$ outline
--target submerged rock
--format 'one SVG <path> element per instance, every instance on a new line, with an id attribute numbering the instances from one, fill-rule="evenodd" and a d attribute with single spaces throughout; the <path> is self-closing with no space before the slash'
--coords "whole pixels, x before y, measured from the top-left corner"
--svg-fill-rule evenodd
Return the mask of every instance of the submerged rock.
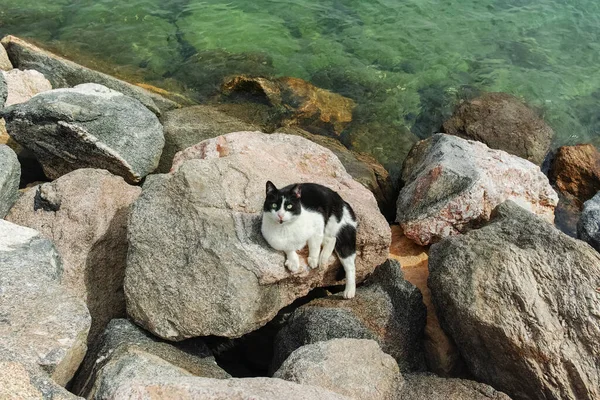
<path id="1" fill-rule="evenodd" d="M 73 376 L 86 352 L 86 340 L 90 325 L 89 313 L 83 301 L 68 293 L 60 284 L 62 269 L 61 261 L 55 248 L 49 240 L 44 238 L 35 230 L 0 220 L 0 315 L 2 319 L 0 326 L 0 360 L 6 357 L 2 349 L 6 349 L 18 355 L 18 361 L 26 365 L 39 365 L 57 383 L 64 386 Z"/>
<path id="2" fill-rule="evenodd" d="M 51 83 L 53 88 L 66 88 L 88 83 L 100 84 L 138 100 L 146 107 L 157 115 L 179 106 L 176 103 L 139 87 L 94 70 L 87 68 L 65 59 L 33 45 L 17 37 L 9 35 L 4 37 L 1 41 L 15 67 L 22 70 L 33 69 L 42 73 Z"/>
<path id="3" fill-rule="evenodd" d="M 584 242 L 569 237 L 545 221 L 511 202 L 505 202 L 497 208 L 495 218 L 483 228 L 471 231 L 463 235 L 447 238 L 431 247 L 429 257 L 429 284 L 442 325 L 456 343 L 470 371 L 477 380 L 489 384 L 516 399 L 600 399 L 600 366 L 597 361 L 600 349 L 600 255 Z"/>
<path id="4" fill-rule="evenodd" d="M 53 180 L 78 168 L 103 168 L 123 177 L 130 182 L 137 182 L 157 167 L 164 142 L 162 127 L 156 116 L 146 109 L 139 101 L 97 84 L 85 84 L 69 89 L 56 89 L 38 94 L 25 103 L 13 105 L 4 111 L 8 133 L 19 143 L 34 153 L 42 165 L 47 176 Z"/>
<path id="5" fill-rule="evenodd" d="M 587 242 L 599 252 L 600 252 L 600 191 L 592 198 L 584 203 L 583 211 L 577 225 L 577 234 L 580 239 Z"/>
<path id="6" fill-rule="evenodd" d="M 566 195 L 571 196 L 576 204 L 581 207 L 584 202 L 592 198 L 600 189 L 600 152 L 591 144 L 583 144 L 574 146 L 563 146 L 559 148 L 553 161 L 549 174 L 551 181 L 556 185 L 557 189 Z"/>
<path id="7" fill-rule="evenodd" d="M 425 370 L 425 364 L 423 344 L 423 333 L 425 325 L 426 313 L 419 290 L 404 279 L 398 261 L 388 260 L 376 269 L 364 286 L 358 288 L 356 297 L 348 301 L 342 301 L 334 296 L 314 300 L 294 311 L 289 318 L 286 324 L 276 336 L 274 347 L 275 353 L 271 369 L 276 370 L 291 353 L 302 346 L 336 338 L 372 339 L 378 342 L 384 352 L 395 358 L 402 372 L 420 371 Z"/>
<path id="8" fill-rule="evenodd" d="M 16 155 L 12 149 L 6 145 L 0 143 L 0 218 L 4 218 L 15 202 L 18 197 L 18 191 L 21 172 L 21 167 Z"/>
<path id="9" fill-rule="evenodd" d="M 451 118 L 444 122 L 443 131 L 449 134 L 459 136 L 463 138 L 482 142 L 492 149 L 499 149 L 528 160 L 538 165 L 542 163 L 550 147 L 554 132 L 547 124 L 519 99 L 506 93 L 486 93 L 479 97 L 465 102 L 458 106 Z"/>
<path id="10" fill-rule="evenodd" d="M 405 384 L 398 398 L 405 400 L 490 400 L 510 400 L 510 397 L 486 384 L 463 379 L 448 379 L 426 374 L 404 375 L 405 380 Z"/>
<path id="11" fill-rule="evenodd" d="M 558 197 L 550 185 L 547 178 L 535 164 L 499 150 L 493 150 L 479 142 L 465 140 L 451 135 L 437 134 L 430 138 L 419 142 L 413 148 L 403 165 L 402 178 L 405 183 L 397 202 L 397 220 L 402 227 L 405 235 L 421 245 L 433 243 L 445 237 L 463 232 L 473 226 L 489 219 L 492 211 L 497 205 L 507 200 L 513 200 L 523 207 L 551 221 L 554 217 L 554 209 L 558 202 Z"/>
<path id="12" fill-rule="evenodd" d="M 7 85 L 8 93 L 5 106 L 7 107 L 16 104 L 25 102 L 38 93 L 44 92 L 52 89 L 50 82 L 39 72 L 35 70 L 24 70 L 14 69 L 9 71 L 2 71 L 2 75 L 3 75 Z"/>
<path id="13" fill-rule="evenodd" d="M 129 250 L 125 282 L 128 315 L 158 336 L 171 340 L 210 335 L 238 337 L 261 327 L 273 318 L 280 309 L 306 294 L 316 286 L 329 286 L 338 282 L 335 277 L 340 263 L 332 257 L 329 266 L 308 271 L 305 254 L 301 254 L 301 273 L 293 276 L 284 266 L 284 254 L 270 248 L 260 233 L 261 216 L 265 193 L 265 182 L 270 180 L 280 187 L 295 182 L 316 182 L 333 188 L 353 207 L 358 219 L 356 277 L 358 283 L 387 258 L 390 239 L 390 228 L 378 209 L 373 194 L 348 175 L 339 161 L 330 151 L 305 139 L 290 135 L 237 132 L 202 142 L 177 154 L 170 175 L 151 175 L 144 184 L 142 195 L 134 204 L 130 218 L 129 233 Z"/>
<path id="14" fill-rule="evenodd" d="M 372 340 L 348 339 L 334 339 L 327 341 L 319 342 L 301 347 L 293 352 L 274 375 L 274 377 L 306 385 L 318 386 L 358 400 L 394 400 L 402 385 L 403 381 L 398 366 L 392 357 L 384 353 L 376 342 Z"/>
<path id="15" fill-rule="evenodd" d="M 313 133 L 339 136 L 343 130 L 352 120 L 352 112 L 355 106 L 355 101 L 324 89 L 319 88 L 299 78 L 287 77 L 271 79 L 241 75 L 231 79 L 223 85 L 223 90 L 226 95 L 243 95 L 248 97 L 252 96 L 255 101 L 264 102 L 277 109 L 281 115 L 279 125 L 284 126 L 297 125 Z"/>
<path id="16" fill-rule="evenodd" d="M 74 382 L 72 391 L 87 398 L 93 398 L 92 393 L 96 392 L 96 398 L 104 390 L 103 383 L 114 381 L 116 375 L 111 375 L 109 371 L 118 372 L 114 367 L 120 365 L 134 372 L 138 368 L 136 375 L 144 375 L 144 379 L 152 379 L 152 371 L 157 372 L 161 370 L 170 371 L 186 376 L 199 376 L 211 378 L 223 379 L 231 377 L 225 371 L 218 367 L 208 348 L 197 354 L 192 354 L 185 352 L 170 344 L 153 337 L 126 319 L 114 319 L 108 325 L 96 346 L 89 351 L 83 364 Z M 152 365 L 143 365 L 146 360 Z M 157 374 L 154 378 L 160 378 L 161 374 Z"/>
<path id="17" fill-rule="evenodd" d="M 89 341 L 93 341 L 111 319 L 125 315 L 125 301 L 122 287 L 124 277 L 127 252 L 127 219 L 131 205 L 141 192 L 141 188 L 128 185 L 121 177 L 114 176 L 106 170 L 92 169 L 79 169 L 63 176 L 52 182 L 39 185 L 26 190 L 5 218 L 11 222 L 35 229 L 54 242 L 62 258 L 64 270 L 60 284 L 86 302 L 92 318 Z"/>

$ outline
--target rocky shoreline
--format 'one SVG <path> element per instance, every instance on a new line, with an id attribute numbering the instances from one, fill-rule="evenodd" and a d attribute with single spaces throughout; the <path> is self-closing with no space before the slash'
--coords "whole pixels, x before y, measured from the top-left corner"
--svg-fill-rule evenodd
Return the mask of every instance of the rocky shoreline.
<path id="1" fill-rule="evenodd" d="M 552 130 L 523 103 L 507 94 L 486 94 L 462 104 L 437 134 L 414 144 L 395 178 L 370 155 L 356 153 L 342 144 L 344 129 L 351 123 L 355 102 L 297 79 L 238 76 L 225 80 L 221 93 L 208 103 L 194 106 L 167 93 L 161 95 L 76 64 L 10 35 L 0 45 L 0 106 L 6 132 L 0 132 L 0 318 L 0 399 L 387 399 L 598 399 L 600 393 L 600 152 L 592 145 L 569 146 L 550 152 Z M 265 181 L 283 185 L 293 182 L 317 182 L 336 190 L 355 210 L 359 224 L 357 243 L 357 296 L 351 300 L 342 299 L 338 260 L 314 271 L 306 268 L 306 254 L 301 253 L 302 274 L 290 275 L 283 265 L 283 255 L 271 249 L 259 233 Z M 573 220 L 555 225 L 554 218 L 567 211 Z"/>

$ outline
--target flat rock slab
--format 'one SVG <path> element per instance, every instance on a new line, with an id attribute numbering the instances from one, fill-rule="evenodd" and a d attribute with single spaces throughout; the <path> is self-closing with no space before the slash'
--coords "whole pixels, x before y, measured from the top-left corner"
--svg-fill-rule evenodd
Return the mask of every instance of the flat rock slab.
<path id="1" fill-rule="evenodd" d="M 488 225 L 463 235 L 448 238 L 432 246 L 429 255 L 429 284 L 442 327 L 454 340 L 470 371 L 477 380 L 489 384 L 516 399 L 600 399 L 600 255 L 586 243 L 569 237 L 542 219 L 524 210 L 513 202 L 505 202 L 496 209 L 496 216 Z"/>
<path id="2" fill-rule="evenodd" d="M 484 221 L 488 220 L 493 209 L 505 200 L 511 200 L 534 213 L 543 216 L 549 221 L 553 221 L 555 208 L 558 202 L 558 197 L 550 185 L 547 178 L 535 164 L 500 150 L 494 150 L 477 141 L 470 141 L 449 135 L 438 134 L 417 143 L 412 149 L 403 165 L 402 178 L 405 184 L 397 201 L 397 221 L 402 227 L 405 235 L 421 245 L 427 245 L 448 236 L 460 233 Z"/>
<path id="3" fill-rule="evenodd" d="M 280 186 L 295 182 L 315 182 L 326 185 L 335 190 L 354 208 L 358 221 L 356 274 L 358 283 L 387 258 L 391 235 L 388 224 L 378 210 L 373 194 L 349 176 L 337 158 L 328 150 L 305 139 L 290 135 L 238 132 L 207 140 L 176 155 L 171 175 L 151 175 L 144 184 L 142 194 L 133 206 L 129 228 L 129 250 L 125 282 L 128 314 L 144 327 L 161 337 L 171 340 L 210 335 L 239 337 L 262 326 L 272 319 L 280 309 L 308 293 L 312 288 L 340 283 L 335 277 L 340 263 L 332 257 L 329 267 L 308 271 L 305 258 L 301 256 L 301 273 L 293 276 L 284 266 L 284 255 L 270 248 L 260 233 L 261 217 L 267 179 Z"/>
<path id="4" fill-rule="evenodd" d="M 84 84 L 68 89 L 56 89 L 38 94 L 25 103 L 13 105 L 5 110 L 6 128 L 10 135 L 20 144 L 33 152 L 43 167 L 45 173 L 49 178 L 54 179 L 79 168 L 101 168 L 123 177 L 129 182 L 137 182 L 156 168 L 164 145 L 164 138 L 161 125 L 157 117 L 136 100 L 99 84 Z"/>
<path id="5" fill-rule="evenodd" d="M 19 355 L 19 361 L 25 364 L 41 366 L 57 383 L 64 386 L 74 375 L 86 352 L 86 340 L 90 325 L 89 313 L 83 301 L 72 295 L 59 285 L 62 272 L 62 265 L 56 249 L 50 241 L 42 237 L 37 231 L 0 220 L 0 316 L 0 343 L 6 348 Z"/>
<path id="6" fill-rule="evenodd" d="M 483 400 L 510 400 L 510 397 L 486 384 L 463 379 L 442 378 L 434 375 L 420 374 L 408 375 L 404 375 L 405 384 L 398 398 L 404 400 Z"/>
<path id="7" fill-rule="evenodd" d="M 14 151 L 6 145 L 0 143 L 0 218 L 4 218 L 18 197 L 18 191 L 21 172 L 21 166 Z"/>

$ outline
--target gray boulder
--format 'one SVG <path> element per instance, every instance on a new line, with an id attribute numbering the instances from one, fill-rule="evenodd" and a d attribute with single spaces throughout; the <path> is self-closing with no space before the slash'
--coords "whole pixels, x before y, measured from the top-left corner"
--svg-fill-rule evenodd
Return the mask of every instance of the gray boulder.
<path id="1" fill-rule="evenodd" d="M 600 399 L 600 297 L 598 293 L 600 282 L 600 255 L 584 242 L 568 237 L 553 226 L 511 202 L 505 202 L 496 209 L 494 218 L 488 225 L 460 236 L 448 238 L 431 247 L 429 257 L 429 286 L 443 328 L 453 338 L 473 376 L 516 399 Z"/>
<path id="2" fill-rule="evenodd" d="M 142 194 L 133 205 L 128 228 L 129 248 L 125 281 L 125 290 L 128 314 L 139 324 L 160 337 L 171 340 L 210 335 L 238 337 L 257 329 L 272 319 L 279 310 L 316 287 L 341 283 L 335 277 L 340 262 L 333 256 L 326 267 L 311 269 L 307 267 L 305 254 L 300 255 L 300 274 L 292 274 L 284 267 L 284 255 L 270 248 L 260 233 L 261 216 L 265 195 L 265 181 L 270 180 L 280 186 L 294 182 L 318 182 L 335 190 L 354 208 L 358 221 L 356 271 L 356 281 L 360 282 L 387 258 L 391 236 L 389 226 L 378 210 L 373 194 L 348 175 L 339 161 L 329 150 L 297 136 L 251 132 L 237 132 L 207 140 L 177 154 L 171 174 L 149 176 L 144 183 Z"/>
<path id="3" fill-rule="evenodd" d="M 33 69 L 43 73 L 50 82 L 53 88 L 66 88 L 88 83 L 97 83 L 136 99 L 154 113 L 158 115 L 173 108 L 177 108 L 178 104 L 161 96 L 139 87 L 94 70 L 82 66 L 53 54 L 35 46 L 17 37 L 9 35 L 4 37 L 1 42 L 14 66 L 20 70 Z"/>
<path id="4" fill-rule="evenodd" d="M 584 203 L 583 211 L 577 224 L 577 237 L 587 242 L 599 252 L 600 252 L 600 191 L 592 198 Z"/>
<path id="5" fill-rule="evenodd" d="M 274 346 L 275 352 L 271 368 L 276 371 L 287 357 L 295 350 L 308 344 L 339 338 L 372 339 L 379 343 L 383 351 L 395 358 L 402 372 L 421 371 L 425 369 L 423 338 L 426 319 L 426 311 L 420 291 L 404 279 L 399 263 L 394 260 L 388 260 L 378 267 L 365 284 L 357 289 L 356 298 L 345 302 L 336 295 L 314 300 L 295 310 L 290 316 L 286 324 L 276 336 Z"/>
<path id="6" fill-rule="evenodd" d="M 59 285 L 62 272 L 62 265 L 56 249 L 50 241 L 42 237 L 37 231 L 0 220 L 0 314 L 3 322 L 0 326 L 0 342 L 4 348 L 18 354 L 20 362 L 26 365 L 39 365 L 57 383 L 64 386 L 73 376 L 84 356 L 87 348 L 86 341 L 90 325 L 89 313 L 83 301 L 72 295 Z M 0 360 L 4 357 L 0 351 Z"/>
<path id="7" fill-rule="evenodd" d="M 0 143 L 0 218 L 4 218 L 18 197 L 18 191 L 21 172 L 21 167 L 16 155 L 12 149 L 6 145 Z"/>
<path id="8" fill-rule="evenodd" d="M 41 163 L 47 176 L 53 180 L 78 168 L 101 168 L 123 177 L 129 182 L 138 182 L 157 167 L 164 142 L 162 127 L 156 116 L 143 106 L 139 101 L 97 84 L 85 84 L 69 89 L 56 89 L 40 93 L 26 102 L 8 107 L 4 113 L 7 130 L 16 141 L 33 152 Z"/>
<path id="9" fill-rule="evenodd" d="M 403 381 L 397 364 L 393 358 L 382 351 L 377 343 L 372 340 L 350 339 L 332 339 L 332 340 L 306 345 L 293 352 L 274 375 L 274 377 L 306 385 L 318 386 L 358 400 L 394 400 L 402 385 Z"/>
<path id="10" fill-rule="evenodd" d="M 192 354 L 181 350 L 173 345 L 162 341 L 152 336 L 126 319 L 114 319 L 109 323 L 97 344 L 89 351 L 72 385 L 72 391 L 88 399 L 97 380 L 112 380 L 106 373 L 114 365 L 122 365 L 128 368 L 135 368 L 137 363 L 144 359 L 153 360 L 160 358 L 159 364 L 151 367 L 137 364 L 137 366 L 148 371 L 155 367 L 159 369 L 162 364 L 167 371 L 178 371 L 183 370 L 180 375 L 185 376 L 190 375 L 221 379 L 225 379 L 231 377 L 225 371 L 218 367 L 208 348 L 196 345 L 200 350 Z M 132 361 L 134 365 L 128 365 L 124 360 Z"/>
<path id="11" fill-rule="evenodd" d="M 6 100 L 8 96 L 8 85 L 5 78 L 3 73 L 0 73 L 0 111 L 4 108 Z"/>
<path id="12" fill-rule="evenodd" d="M 490 386 L 482 383 L 463 379 L 449 379 L 427 374 L 409 374 L 404 376 L 405 383 L 398 397 L 403 400 L 510 400 L 510 397 L 503 393 L 496 390 Z"/>

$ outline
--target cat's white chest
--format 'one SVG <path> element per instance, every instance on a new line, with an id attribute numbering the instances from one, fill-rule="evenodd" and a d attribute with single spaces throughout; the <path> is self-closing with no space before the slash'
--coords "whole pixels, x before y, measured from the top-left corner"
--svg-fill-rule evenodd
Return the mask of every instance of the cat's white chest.
<path id="1" fill-rule="evenodd" d="M 261 231 L 263 236 L 270 246 L 277 250 L 286 251 L 300 250 L 305 246 L 310 238 L 316 235 L 322 235 L 324 228 L 324 221 L 321 214 L 303 209 L 299 217 L 288 223 L 281 224 L 266 214 L 263 214 L 262 219 Z"/>

